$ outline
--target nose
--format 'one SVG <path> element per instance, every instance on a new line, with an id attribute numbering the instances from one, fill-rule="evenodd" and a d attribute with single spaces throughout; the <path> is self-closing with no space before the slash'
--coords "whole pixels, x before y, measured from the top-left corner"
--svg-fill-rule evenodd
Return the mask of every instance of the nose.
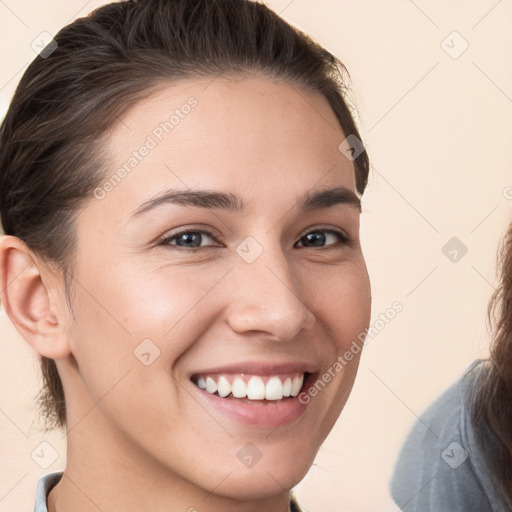
<path id="1" fill-rule="evenodd" d="M 234 331 L 241 334 L 250 331 L 264 332 L 266 337 L 279 341 L 285 341 L 295 338 L 302 329 L 309 330 L 314 325 L 315 319 L 314 314 L 304 302 L 303 297 L 306 292 L 300 278 L 290 265 L 282 251 L 278 248 L 270 250 L 266 248 L 255 261 L 249 263 L 241 259 L 231 273 L 230 280 L 234 284 L 232 288 L 233 292 L 229 297 L 233 299 L 228 312 L 228 322 Z"/>

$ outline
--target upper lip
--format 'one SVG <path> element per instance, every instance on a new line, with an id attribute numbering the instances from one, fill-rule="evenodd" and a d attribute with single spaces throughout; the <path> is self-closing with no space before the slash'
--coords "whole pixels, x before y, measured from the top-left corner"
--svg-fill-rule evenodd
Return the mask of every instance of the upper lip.
<path id="1" fill-rule="evenodd" d="M 300 361 L 276 362 L 250 361 L 234 363 L 220 367 L 213 367 L 196 371 L 190 374 L 190 378 L 194 375 L 203 374 L 234 373 L 239 373 L 257 375 L 271 375 L 291 373 L 316 373 L 318 370 L 318 365 L 312 362 Z"/>

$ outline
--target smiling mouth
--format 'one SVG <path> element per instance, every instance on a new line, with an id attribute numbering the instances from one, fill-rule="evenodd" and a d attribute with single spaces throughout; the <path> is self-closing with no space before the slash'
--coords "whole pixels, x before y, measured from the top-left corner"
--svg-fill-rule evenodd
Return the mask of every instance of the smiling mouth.
<path id="1" fill-rule="evenodd" d="M 296 373 L 262 376 L 258 375 L 225 373 L 212 375 L 204 374 L 192 375 L 191 380 L 196 386 L 210 394 L 230 400 L 238 400 L 247 403 L 262 403 L 269 404 L 292 400 L 299 394 L 312 373 Z"/>

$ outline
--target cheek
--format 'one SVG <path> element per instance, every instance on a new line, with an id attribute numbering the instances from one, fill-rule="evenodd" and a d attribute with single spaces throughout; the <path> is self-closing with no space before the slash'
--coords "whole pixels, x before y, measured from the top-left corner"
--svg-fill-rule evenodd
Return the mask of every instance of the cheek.
<path id="1" fill-rule="evenodd" d="M 215 317 L 216 309 L 211 299 L 215 294 L 211 292 L 220 281 L 227 270 L 221 266 L 197 267 L 182 265 L 152 266 L 141 268 L 129 258 L 124 264 L 120 262 L 108 272 L 104 270 L 100 276 L 98 272 L 83 277 L 81 282 L 85 283 L 88 293 L 80 293 L 78 304 L 81 328 L 84 332 L 85 343 L 92 343 L 93 339 L 103 352 L 126 359 L 134 356 L 133 351 L 144 340 L 151 340 L 164 357 L 159 357 L 159 363 L 165 358 L 168 363 L 180 355 L 196 339 L 206 330 Z"/>
<path id="2" fill-rule="evenodd" d="M 132 261 L 127 261 L 123 267 L 118 270 L 117 282 L 127 282 L 126 290 L 128 297 L 119 299 L 127 302 L 127 307 L 131 309 L 135 308 L 146 313 L 151 318 L 158 318 L 160 322 L 159 326 L 163 335 L 183 320 L 189 320 L 191 315 L 196 315 L 197 308 L 206 297 L 217 292 L 216 287 L 233 265 L 221 261 L 214 264 L 207 264 L 187 265 L 185 256 L 173 263 L 167 263 L 162 256 L 154 264 L 150 262 L 138 265 Z M 141 319 L 141 314 L 135 321 L 135 327 Z M 126 318 L 129 323 L 131 318 Z"/>
<path id="3" fill-rule="evenodd" d="M 327 436 L 338 419 L 351 393 L 356 377 L 363 345 L 359 337 L 368 328 L 371 312 L 371 294 L 368 275 L 364 265 L 348 265 L 335 275 L 331 274 L 327 285 L 312 298 L 311 307 L 316 304 L 315 315 L 326 331 L 330 343 L 325 341 L 324 354 L 330 354 L 326 358 L 324 371 L 306 392 L 312 397 L 311 405 L 318 422 L 316 428 L 319 446 Z"/>
<path id="4" fill-rule="evenodd" d="M 311 308 L 315 308 L 316 315 L 328 328 L 336 343 L 337 352 L 342 353 L 350 346 L 353 340 L 357 340 L 359 335 L 369 326 L 371 311 L 371 292 L 369 278 L 363 259 L 355 263 L 351 263 L 339 268 L 339 272 L 329 274 L 328 279 L 324 274 L 323 278 L 324 286 L 317 286 L 310 304 Z"/>
<path id="5" fill-rule="evenodd" d="M 111 282 L 88 287 L 88 293 L 82 290 L 76 294 L 76 323 L 71 333 L 77 367 L 78 379 L 73 382 L 75 396 L 80 397 L 72 403 L 74 418 L 87 418 L 80 421 L 82 428 L 114 427 L 133 439 L 157 439 L 161 437 L 160 426 L 172 424 L 178 404 L 176 387 L 171 375 L 172 365 L 186 349 L 191 339 L 183 334 L 180 338 L 179 322 L 173 331 L 172 326 L 186 313 L 186 305 L 181 300 L 171 300 L 172 291 L 163 291 L 142 280 L 117 280 L 124 285 L 115 287 Z M 111 275 L 111 279 L 119 279 Z"/>

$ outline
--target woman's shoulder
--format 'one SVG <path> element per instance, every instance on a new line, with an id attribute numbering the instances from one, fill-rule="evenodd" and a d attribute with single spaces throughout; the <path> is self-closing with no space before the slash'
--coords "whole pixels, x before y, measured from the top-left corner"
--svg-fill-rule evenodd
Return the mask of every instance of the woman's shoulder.
<path id="1" fill-rule="evenodd" d="M 487 483 L 480 478 L 482 459 L 475 442 L 471 417 L 472 411 L 472 401 L 479 378 L 486 370 L 486 361 L 480 359 L 473 362 L 454 383 L 437 398 L 416 421 L 408 435 L 396 462 L 391 483 L 391 493 L 396 503 L 406 512 L 449 512 L 493 511 L 486 488 Z"/>

